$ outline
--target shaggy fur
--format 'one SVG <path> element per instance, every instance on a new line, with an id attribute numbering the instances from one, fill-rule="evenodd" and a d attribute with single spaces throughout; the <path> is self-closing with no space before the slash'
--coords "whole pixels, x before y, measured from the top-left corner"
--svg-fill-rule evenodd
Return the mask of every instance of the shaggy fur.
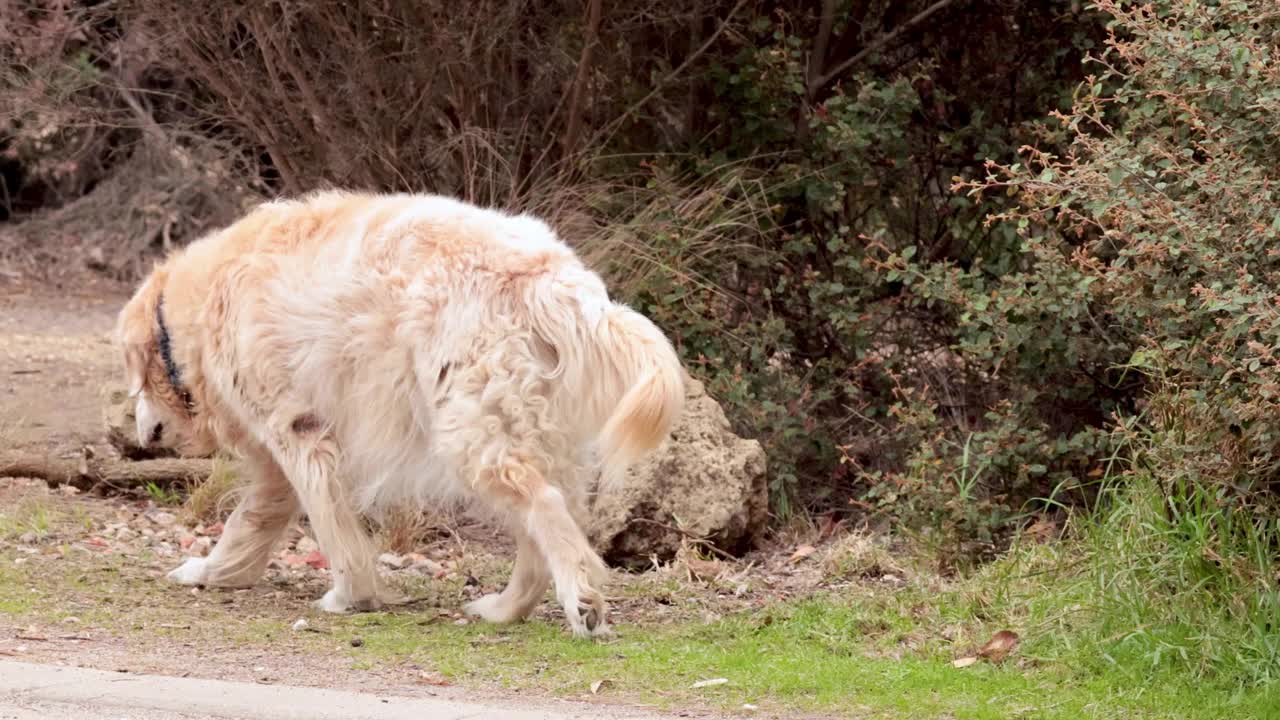
<path id="1" fill-rule="evenodd" d="M 118 328 L 130 389 L 138 398 L 138 440 L 197 455 L 221 448 L 240 452 L 250 469 L 251 485 L 209 557 L 189 560 L 169 576 L 180 583 L 246 587 L 261 577 L 273 545 L 296 513 L 305 511 L 332 569 L 333 586 L 317 604 L 334 613 L 379 606 L 374 546 L 360 519 L 403 505 L 466 499 L 497 514 L 515 536 L 518 549 L 511 581 L 502 593 L 483 597 L 465 608 L 472 614 L 499 623 L 525 618 L 552 583 L 574 635 L 606 634 L 605 567 L 580 530 L 584 495 L 599 472 L 606 482 L 664 439 L 683 408 L 683 372 L 670 342 L 646 317 L 609 300 L 604 285 L 546 225 L 533 217 L 508 215 L 436 196 L 324 192 L 296 200 L 267 203 L 233 225 L 199 240 L 156 267 L 121 313 Z M 170 336 L 173 369 L 159 355 L 157 305 Z"/>

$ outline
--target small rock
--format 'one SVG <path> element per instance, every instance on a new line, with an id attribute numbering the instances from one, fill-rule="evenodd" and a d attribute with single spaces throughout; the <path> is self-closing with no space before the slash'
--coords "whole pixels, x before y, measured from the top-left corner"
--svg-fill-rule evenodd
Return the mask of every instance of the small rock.
<path id="1" fill-rule="evenodd" d="M 201 557 L 207 556 L 212 547 L 213 543 L 212 539 L 208 537 L 200 537 L 192 544 L 189 550 L 191 554 Z"/>
<path id="2" fill-rule="evenodd" d="M 38 539 L 37 534 L 33 531 L 28 531 L 19 536 L 19 542 L 30 545 L 36 543 Z"/>
<path id="3" fill-rule="evenodd" d="M 407 556 L 403 556 L 392 553 L 382 553 L 378 559 L 380 564 L 396 570 L 404 569 L 412 562 Z"/>
<path id="4" fill-rule="evenodd" d="M 460 618 L 455 620 L 453 624 L 457 626 L 464 626 L 469 624 L 469 620 L 466 618 Z"/>
<path id="5" fill-rule="evenodd" d="M 179 542 L 181 548 L 185 550 L 191 547 L 196 540 L 196 536 L 188 534 L 182 537 Z"/>
<path id="6" fill-rule="evenodd" d="M 350 646 L 357 648 L 364 646 L 364 641 L 361 637 L 357 636 L 350 639 Z"/>
<path id="7" fill-rule="evenodd" d="M 81 620 L 77 617 L 73 616 L 68 616 L 62 620 L 62 624 L 72 625 L 80 624 Z"/>
<path id="8" fill-rule="evenodd" d="M 132 540 L 137 536 L 136 533 L 127 527 L 122 527 L 117 530 L 115 534 L 116 539 L 122 541 L 128 541 Z"/>
<path id="9" fill-rule="evenodd" d="M 150 513 L 147 518 L 152 522 L 160 526 L 165 527 L 173 525 L 177 519 L 175 515 L 171 513 L 163 511 Z"/>
<path id="10" fill-rule="evenodd" d="M 300 618 L 292 624 L 292 629 L 295 631 L 300 631 L 304 630 L 308 627 L 309 623 L 305 618 Z"/>
<path id="11" fill-rule="evenodd" d="M 302 536 L 297 542 L 295 548 L 296 552 L 300 555 L 306 555 L 319 550 L 319 546 L 314 540 L 307 536 Z"/>
<path id="12" fill-rule="evenodd" d="M 420 554 L 414 553 L 407 556 L 411 561 L 409 569 L 424 575 L 435 576 L 443 572 L 444 568 L 441 564 Z"/>

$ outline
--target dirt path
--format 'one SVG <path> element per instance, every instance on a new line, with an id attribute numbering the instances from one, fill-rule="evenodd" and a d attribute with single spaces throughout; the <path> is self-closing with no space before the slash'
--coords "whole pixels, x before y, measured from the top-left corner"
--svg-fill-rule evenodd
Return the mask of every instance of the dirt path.
<path id="1" fill-rule="evenodd" d="M 0 286 L 0 435 L 12 449 L 46 450 L 60 456 L 73 454 L 86 444 L 98 445 L 103 442 L 102 389 L 106 382 L 119 381 L 119 359 L 110 337 L 117 312 L 128 298 L 124 289 L 112 286 L 69 289 L 58 293 Z"/>
<path id="2" fill-rule="evenodd" d="M 313 720 L 418 720 L 425 718 L 452 720 L 587 720 L 601 717 L 602 708 L 573 703 L 523 702 L 520 707 L 498 702 L 479 702 L 473 699 L 408 696 L 401 692 L 375 691 L 366 687 L 360 692 L 313 688 L 89 670 L 36 664 L 0 661 L 0 720 L 56 717 L 71 720 L 115 720 L 123 716 L 136 720 L 198 720 L 215 719 L 290 720 L 301 717 Z M 608 718 L 639 720 L 670 720 L 676 716 L 605 709 Z"/>

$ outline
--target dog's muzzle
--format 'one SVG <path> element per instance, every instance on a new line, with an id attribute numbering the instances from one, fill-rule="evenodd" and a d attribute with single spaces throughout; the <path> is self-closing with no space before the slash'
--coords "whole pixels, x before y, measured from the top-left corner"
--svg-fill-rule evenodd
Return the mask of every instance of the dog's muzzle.
<path id="1" fill-rule="evenodd" d="M 160 445 L 164 438 L 164 423 L 147 400 L 145 394 L 139 394 L 135 410 L 137 437 L 139 447 L 144 448 Z"/>

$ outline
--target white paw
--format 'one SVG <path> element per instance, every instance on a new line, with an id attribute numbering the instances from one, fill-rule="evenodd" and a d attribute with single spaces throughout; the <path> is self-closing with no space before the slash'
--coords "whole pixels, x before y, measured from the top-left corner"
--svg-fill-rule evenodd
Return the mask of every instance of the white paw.
<path id="1" fill-rule="evenodd" d="M 599 623 L 589 630 L 592 638 L 599 640 L 608 640 L 616 637 L 613 627 L 607 620 Z"/>
<path id="2" fill-rule="evenodd" d="M 583 597 L 577 602 L 566 603 L 562 601 L 562 606 L 571 631 L 574 636 L 580 638 L 597 638 L 601 639 L 610 637 L 614 634 L 608 622 L 608 607 L 603 597 L 596 592 Z"/>
<path id="3" fill-rule="evenodd" d="M 339 592 L 337 588 L 331 588 L 319 599 L 313 602 L 313 606 L 318 609 L 325 612 L 337 614 L 343 614 L 349 612 L 352 608 L 349 599 Z"/>
<path id="4" fill-rule="evenodd" d="M 172 581 L 182 585 L 201 585 L 206 583 L 208 575 L 207 565 L 208 559 L 203 557 L 188 559 L 179 567 L 168 573 L 167 578 Z"/>
<path id="5" fill-rule="evenodd" d="M 377 610 L 382 607 L 382 601 L 376 597 L 362 600 L 351 600 L 346 593 L 340 591 L 336 588 L 331 588 L 325 595 L 312 603 L 313 607 L 325 612 L 337 614 L 343 614 L 351 612 L 368 612 Z"/>
<path id="6" fill-rule="evenodd" d="M 489 593 L 474 601 L 467 603 L 463 606 L 464 613 L 494 623 L 508 623 L 514 619 L 508 609 L 502 606 L 500 593 Z"/>

